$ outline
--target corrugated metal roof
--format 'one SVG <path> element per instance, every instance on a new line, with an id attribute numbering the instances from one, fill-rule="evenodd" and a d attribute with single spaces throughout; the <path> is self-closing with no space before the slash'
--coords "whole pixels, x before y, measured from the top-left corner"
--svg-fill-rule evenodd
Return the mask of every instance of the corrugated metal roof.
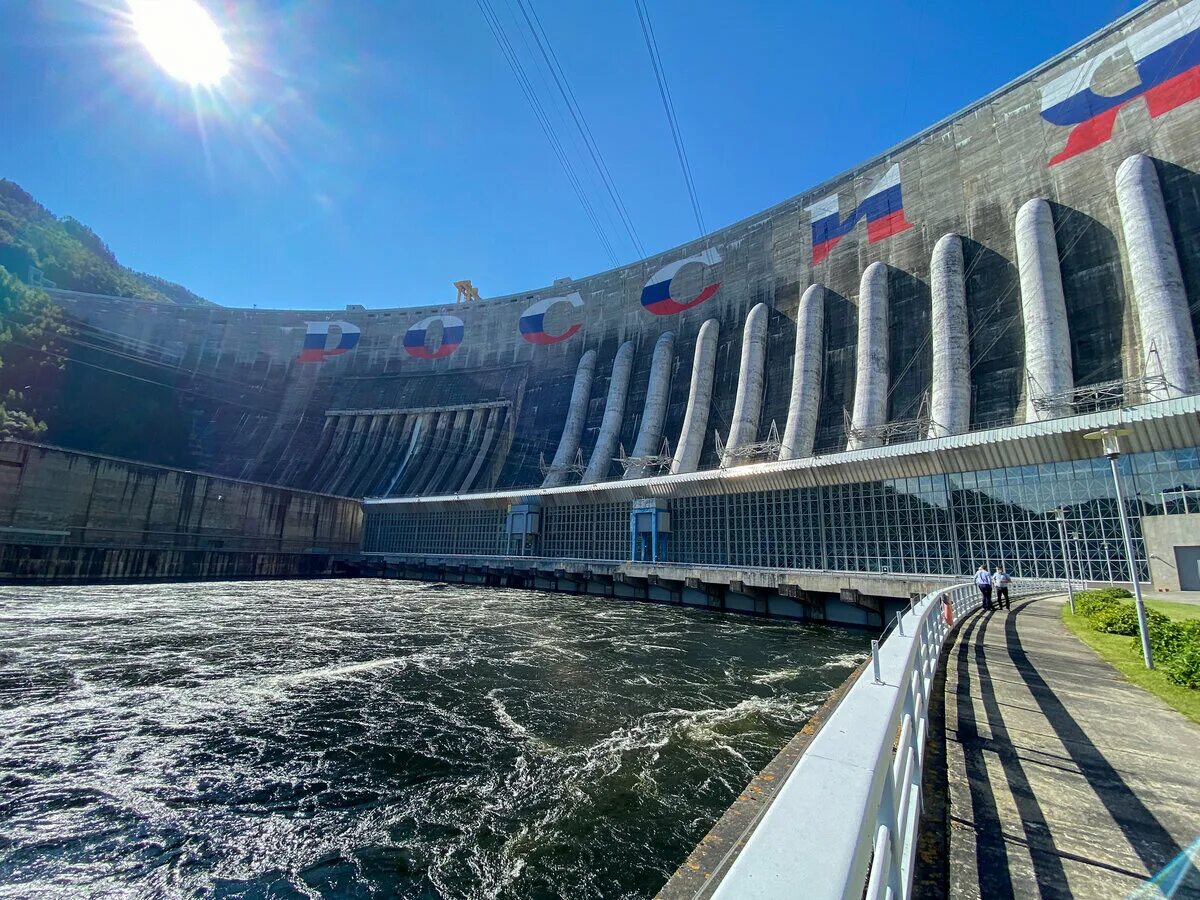
<path id="1" fill-rule="evenodd" d="M 512 503 L 537 497 L 545 507 L 630 501 L 647 497 L 681 497 L 767 491 L 1017 467 L 1098 457 L 1098 446 L 1082 437 L 1089 431 L 1121 425 L 1129 427 L 1133 433 L 1124 439 L 1125 450 L 1132 453 L 1200 446 L 1200 394 L 1133 407 L 965 433 L 935 440 L 927 440 L 780 462 L 762 463 L 723 470 L 716 469 L 687 474 L 544 489 L 537 488 L 472 494 L 364 500 L 368 510 L 452 509 L 460 506 L 504 507 Z"/>

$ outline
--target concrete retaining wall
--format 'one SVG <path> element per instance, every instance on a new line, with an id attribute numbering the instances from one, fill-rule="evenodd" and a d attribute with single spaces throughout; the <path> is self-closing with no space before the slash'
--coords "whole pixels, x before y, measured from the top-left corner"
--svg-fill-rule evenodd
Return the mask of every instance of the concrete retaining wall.
<path id="1" fill-rule="evenodd" d="M 0 447 L 0 578 L 58 579 L 167 577 L 237 577 L 329 574 L 334 556 L 358 552 L 363 513 L 357 501 L 91 455 L 33 444 L 5 442 Z"/>
<path id="2" fill-rule="evenodd" d="M 304 553 L 241 552 L 218 550 L 185 550 L 84 546 L 53 546 L 0 543 L 0 583 L 72 583 L 315 578 L 355 575 L 357 570 L 330 554 Z"/>

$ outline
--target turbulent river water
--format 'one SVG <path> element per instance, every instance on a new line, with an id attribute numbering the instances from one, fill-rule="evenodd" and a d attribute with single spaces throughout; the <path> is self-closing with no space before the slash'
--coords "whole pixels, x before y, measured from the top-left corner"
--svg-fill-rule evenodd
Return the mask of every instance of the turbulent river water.
<path id="1" fill-rule="evenodd" d="M 637 603 L 509 590 L 373 581 L 0 588 L 0 897 L 218 897 L 602 898 L 651 897 L 732 800 L 864 655 L 866 635 Z"/>

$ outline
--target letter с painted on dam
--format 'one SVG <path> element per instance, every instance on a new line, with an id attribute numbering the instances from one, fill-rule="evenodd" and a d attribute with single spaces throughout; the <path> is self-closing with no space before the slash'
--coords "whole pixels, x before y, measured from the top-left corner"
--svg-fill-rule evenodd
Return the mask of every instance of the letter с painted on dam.
<path id="1" fill-rule="evenodd" d="M 600 274 L 557 280 L 552 286 L 462 305 L 425 306 L 366 309 L 356 296 L 329 312 L 162 307 L 134 301 L 55 292 L 66 309 L 121 351 L 173 369 L 180 415 L 195 469 L 352 496 L 414 496 L 574 484 L 711 468 L 722 462 L 716 436 L 748 446 L 766 442 L 773 425 L 786 438 L 774 452 L 786 459 L 883 444 L 896 423 L 917 422 L 910 439 L 1054 417 L 1065 392 L 1102 382 L 1163 372 L 1162 399 L 1200 390 L 1195 345 L 1200 302 L 1200 0 L 1147 5 L 969 108 L 848 172 L 706 238 Z M 221 400 L 231 382 L 251 388 L 257 412 Z"/>

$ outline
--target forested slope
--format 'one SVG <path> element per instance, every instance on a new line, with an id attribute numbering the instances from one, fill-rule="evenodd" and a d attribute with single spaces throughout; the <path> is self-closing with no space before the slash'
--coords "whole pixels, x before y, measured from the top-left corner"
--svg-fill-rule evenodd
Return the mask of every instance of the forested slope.
<path id="1" fill-rule="evenodd" d="M 70 217 L 57 217 L 14 182 L 0 178 L 0 264 L 19 279 L 29 282 L 31 269 L 35 268 L 62 289 L 188 305 L 206 304 L 210 302 L 181 286 L 158 277 L 137 272 L 120 264 L 111 250 L 90 227 Z"/>

